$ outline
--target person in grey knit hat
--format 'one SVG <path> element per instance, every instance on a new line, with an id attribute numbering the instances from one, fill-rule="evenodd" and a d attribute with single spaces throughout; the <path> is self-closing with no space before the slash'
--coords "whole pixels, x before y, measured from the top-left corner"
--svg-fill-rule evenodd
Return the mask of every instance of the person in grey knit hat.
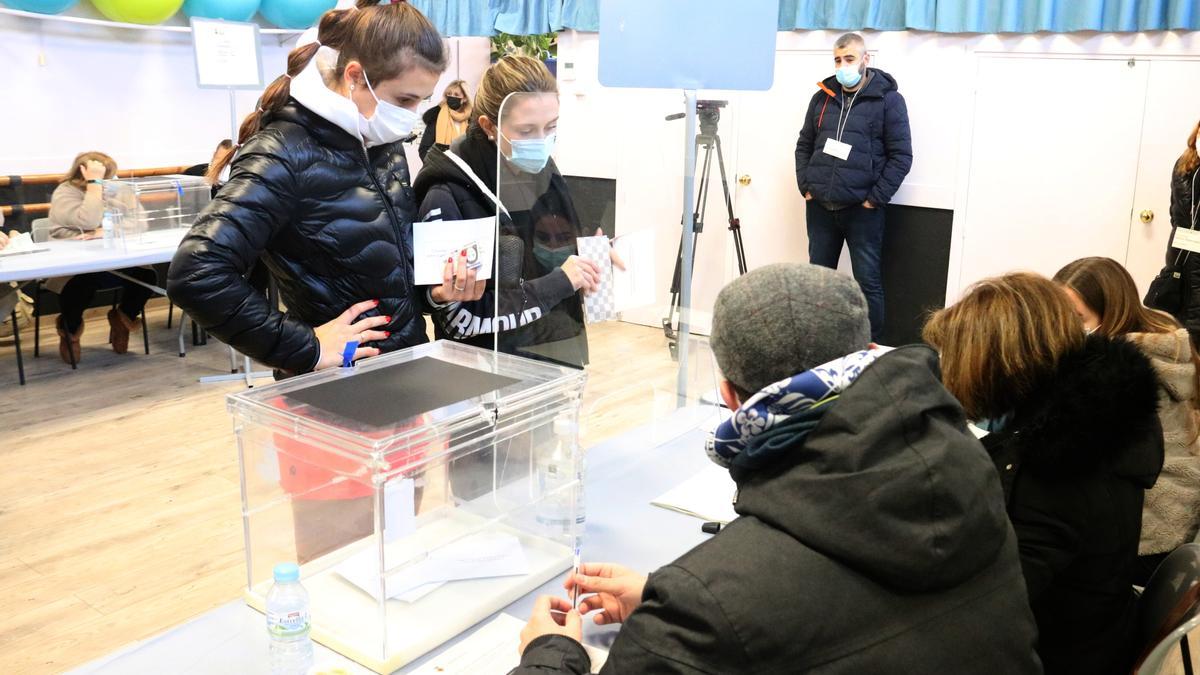
<path id="1" fill-rule="evenodd" d="M 1032 675 L 1043 672 L 1035 652 L 1036 628 L 1027 598 L 1015 536 L 1007 518 L 998 473 L 966 425 L 963 409 L 939 381 L 937 354 L 924 345 L 888 350 L 871 346 L 866 303 L 855 282 L 829 269 L 786 263 L 758 269 L 729 284 L 717 299 L 711 344 L 724 375 L 720 393 L 733 412 L 712 435 L 705 449 L 713 461 L 727 468 L 737 487 L 734 508 L 738 516 L 711 539 L 647 576 L 616 563 L 585 561 L 565 581 L 566 595 L 539 597 L 521 639 L 522 660 L 514 675 L 586 675 L 593 665 L 582 646 L 584 615 L 599 625 L 621 624 L 600 673 L 930 673 Z M 645 541 L 640 524 L 631 521 L 625 537 Z M 580 593 L 577 609 L 568 598 Z"/>
<path id="2" fill-rule="evenodd" d="M 711 348 L 726 379 L 732 382 L 742 400 L 774 382 L 867 347 L 870 342 L 870 327 L 865 297 L 854 280 L 827 268 L 805 264 L 780 263 L 759 268 L 729 283 L 720 293 L 715 304 L 711 340 Z"/>

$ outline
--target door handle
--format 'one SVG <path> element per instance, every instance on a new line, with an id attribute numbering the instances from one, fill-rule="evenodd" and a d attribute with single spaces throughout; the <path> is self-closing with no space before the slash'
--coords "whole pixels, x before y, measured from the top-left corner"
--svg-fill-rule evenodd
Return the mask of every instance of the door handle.
<path id="1" fill-rule="evenodd" d="M 738 183 L 742 186 L 748 186 L 752 183 L 752 179 L 750 175 L 745 174 L 738 177 Z"/>
<path id="2" fill-rule="evenodd" d="M 1146 209 L 1139 214 L 1140 219 L 1144 224 L 1148 224 L 1152 222 L 1154 218 L 1154 214 L 1152 210 Z"/>

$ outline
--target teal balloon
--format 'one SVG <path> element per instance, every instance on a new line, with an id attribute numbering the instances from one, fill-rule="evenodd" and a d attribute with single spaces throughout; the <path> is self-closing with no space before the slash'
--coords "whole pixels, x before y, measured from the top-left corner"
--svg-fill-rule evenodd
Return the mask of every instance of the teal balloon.
<path id="1" fill-rule="evenodd" d="M 4 4 L 13 9 L 23 11 L 47 14 L 58 14 L 68 9 L 77 4 L 78 0 L 4 0 Z"/>
<path id="2" fill-rule="evenodd" d="M 260 0 L 186 0 L 183 6 L 184 13 L 190 17 L 226 20 L 230 21 L 249 22 L 259 10 Z"/>
<path id="3" fill-rule="evenodd" d="M 260 11 L 265 18 L 278 27 L 288 29 L 303 29 L 308 28 L 315 24 L 322 14 L 336 6 L 336 0 L 262 0 Z"/>

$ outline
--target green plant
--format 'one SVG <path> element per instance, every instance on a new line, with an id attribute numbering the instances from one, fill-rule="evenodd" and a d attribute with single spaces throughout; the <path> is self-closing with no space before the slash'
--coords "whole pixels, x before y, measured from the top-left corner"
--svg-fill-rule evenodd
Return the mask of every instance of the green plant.
<path id="1" fill-rule="evenodd" d="M 557 57 L 557 33 L 521 36 L 499 33 L 491 37 L 491 57 L 494 62 L 503 56 L 516 55 L 524 55 L 543 60 Z"/>

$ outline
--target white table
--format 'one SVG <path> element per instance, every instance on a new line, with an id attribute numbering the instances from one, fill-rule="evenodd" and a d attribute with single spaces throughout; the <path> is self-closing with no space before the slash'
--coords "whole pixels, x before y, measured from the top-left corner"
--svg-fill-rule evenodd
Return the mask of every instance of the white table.
<path id="1" fill-rule="evenodd" d="M 146 233 L 123 240 L 57 240 L 35 244 L 44 251 L 13 255 L 0 255 L 0 284 L 100 272 L 111 272 L 124 279 L 145 287 L 159 295 L 166 296 L 165 289 L 130 277 L 116 271 L 124 268 L 145 266 L 170 262 L 188 229 L 180 228 Z M 25 383 L 19 331 L 14 332 L 20 383 Z M 180 318 L 179 353 L 184 356 L 184 319 Z"/>
<path id="2" fill-rule="evenodd" d="M 682 409 L 652 429 L 637 428 L 588 450 L 585 488 L 587 517 L 583 554 L 585 560 L 618 562 L 647 573 L 671 561 L 709 537 L 701 532 L 702 520 L 650 505 L 650 501 L 711 465 L 704 452 L 706 432 L 697 426 L 710 424 L 717 413 L 714 407 Z M 147 675 L 171 672 L 177 675 L 217 675 L 268 672 L 268 644 L 264 616 L 237 599 L 155 637 L 129 646 L 73 671 L 72 675 Z M 500 611 L 527 620 L 538 594 L 561 594 L 565 573 Z M 360 675 L 372 672 L 315 643 L 317 665 L 330 669 L 340 667 L 349 674 Z M 584 642 L 607 650 L 620 626 L 596 626 L 590 619 L 584 622 Z M 478 625 L 402 669 L 400 674 L 413 671 L 475 630 Z M 649 438 L 671 439 L 654 448 Z"/>

